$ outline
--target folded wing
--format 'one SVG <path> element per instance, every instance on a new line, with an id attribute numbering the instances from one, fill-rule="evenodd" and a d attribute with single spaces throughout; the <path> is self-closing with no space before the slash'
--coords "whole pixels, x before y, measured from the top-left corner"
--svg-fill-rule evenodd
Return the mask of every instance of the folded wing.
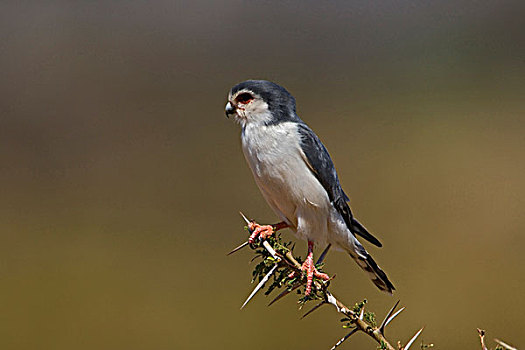
<path id="1" fill-rule="evenodd" d="M 365 227 L 354 218 L 347 202 L 349 199 L 342 189 L 333 163 L 327 150 L 314 132 L 305 124 L 299 122 L 298 129 L 301 139 L 301 146 L 303 153 L 303 158 L 312 172 L 327 192 L 330 200 L 332 204 L 341 215 L 350 231 L 354 234 L 357 234 L 376 246 L 381 247 L 382 245 L 379 240 L 369 233 Z"/>

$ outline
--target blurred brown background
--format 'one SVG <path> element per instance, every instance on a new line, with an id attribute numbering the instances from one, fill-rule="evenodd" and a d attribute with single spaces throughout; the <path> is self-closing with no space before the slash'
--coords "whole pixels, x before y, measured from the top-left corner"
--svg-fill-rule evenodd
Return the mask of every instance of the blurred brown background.
<path id="1" fill-rule="evenodd" d="M 420 326 L 427 326 L 422 339 L 440 349 L 479 348 L 476 327 L 486 328 L 490 335 L 523 347 L 525 207 L 525 53 L 524 6 L 522 1 L 402 1 L 398 2 L 298 1 L 277 2 L 147 1 L 65 1 L 3 2 L 0 6 L 0 348 L 5 349 L 268 349 L 272 343 L 283 349 L 327 349 L 346 332 L 340 327 L 338 314 L 328 308 L 300 322 L 294 297 L 267 309 L 268 298 L 259 295 L 243 312 L 238 309 L 252 287 L 248 250 L 226 258 L 225 253 L 245 239 L 239 209 L 265 223 L 276 220 L 257 190 L 240 150 L 238 126 L 224 117 L 225 96 L 232 85 L 249 78 L 265 78 L 286 86 L 297 98 L 299 115 L 312 126 L 330 150 L 356 215 L 384 242 L 383 250 L 367 246 L 398 288 L 393 298 L 380 293 L 347 256 L 333 252 L 328 259 L 328 272 L 337 274 L 332 291 L 350 305 L 367 297 L 379 319 L 398 298 L 407 309 L 388 331 L 391 338 L 406 341 Z M 361 334 L 343 347 L 349 349 L 375 349 L 376 345 Z M 297 251 L 304 254 L 305 242 L 299 242 Z"/>

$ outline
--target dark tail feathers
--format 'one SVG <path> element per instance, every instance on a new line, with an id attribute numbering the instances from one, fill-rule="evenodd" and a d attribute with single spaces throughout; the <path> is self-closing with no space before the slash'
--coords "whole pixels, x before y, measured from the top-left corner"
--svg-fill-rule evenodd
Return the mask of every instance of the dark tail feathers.
<path id="1" fill-rule="evenodd" d="M 351 219 L 351 232 L 360 236 L 378 247 L 382 247 L 382 245 L 380 241 L 371 234 L 370 234 L 366 228 L 353 217 Z"/>
<path id="2" fill-rule="evenodd" d="M 370 255 L 366 251 L 362 252 L 365 257 L 360 256 L 356 257 L 352 255 L 351 256 L 358 263 L 360 267 L 368 273 L 372 281 L 380 290 L 393 294 L 395 288 L 388 278 L 384 271 L 380 268 Z"/>

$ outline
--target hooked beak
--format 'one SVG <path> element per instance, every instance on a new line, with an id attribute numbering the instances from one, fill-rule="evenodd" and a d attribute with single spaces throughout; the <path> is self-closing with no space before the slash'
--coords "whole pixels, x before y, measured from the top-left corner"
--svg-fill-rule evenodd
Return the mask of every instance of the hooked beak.
<path id="1" fill-rule="evenodd" d="M 229 102 L 228 102 L 225 107 L 225 113 L 227 118 L 228 118 L 236 112 L 236 110 L 234 106 Z"/>

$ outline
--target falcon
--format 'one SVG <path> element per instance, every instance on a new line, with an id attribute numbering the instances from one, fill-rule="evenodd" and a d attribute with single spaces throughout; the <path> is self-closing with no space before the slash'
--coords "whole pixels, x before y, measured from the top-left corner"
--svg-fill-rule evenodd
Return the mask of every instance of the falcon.
<path id="1" fill-rule="evenodd" d="M 226 116 L 231 117 L 242 126 L 241 139 L 243 153 L 252 172 L 256 183 L 266 201 L 281 221 L 274 225 L 262 225 L 252 222 L 250 228 L 253 232 L 249 239 L 250 243 L 259 238 L 264 239 L 280 229 L 289 228 L 294 232 L 295 236 L 308 242 L 308 254 L 301 268 L 307 275 L 306 295 L 310 295 L 314 277 L 328 281 L 328 275 L 317 271 L 313 260 L 314 244 L 329 244 L 336 249 L 348 253 L 369 276 L 374 284 L 381 290 L 392 294 L 395 288 L 386 275 L 358 240 L 357 235 L 379 247 L 383 246 L 353 215 L 348 203 L 349 199 L 341 187 L 336 170 L 327 150 L 318 137 L 297 115 L 295 98 L 282 86 L 265 80 L 248 80 L 234 86 L 229 92 L 225 109 Z"/>

